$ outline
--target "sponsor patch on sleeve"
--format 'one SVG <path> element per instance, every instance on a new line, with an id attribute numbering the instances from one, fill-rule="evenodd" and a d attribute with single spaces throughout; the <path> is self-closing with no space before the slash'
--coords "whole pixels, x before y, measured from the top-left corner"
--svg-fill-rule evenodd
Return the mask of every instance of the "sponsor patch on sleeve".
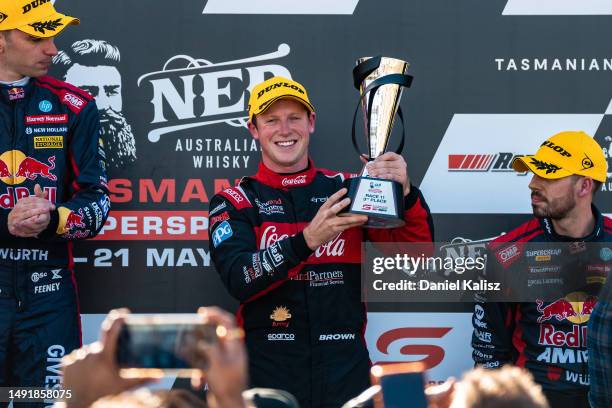
<path id="1" fill-rule="evenodd" d="M 213 231 L 212 236 L 213 244 L 216 249 L 219 245 L 223 242 L 233 236 L 233 231 L 228 221 L 224 221 Z"/>
<path id="2" fill-rule="evenodd" d="M 240 210 L 246 208 L 252 207 L 252 205 L 246 197 L 239 189 L 235 188 L 229 188 L 219 193 L 219 194 L 227 199 L 236 209 Z"/>
<path id="3" fill-rule="evenodd" d="M 63 91 L 61 98 L 62 103 L 66 105 L 73 112 L 78 114 L 86 105 L 87 101 L 76 95 L 70 92 Z"/>

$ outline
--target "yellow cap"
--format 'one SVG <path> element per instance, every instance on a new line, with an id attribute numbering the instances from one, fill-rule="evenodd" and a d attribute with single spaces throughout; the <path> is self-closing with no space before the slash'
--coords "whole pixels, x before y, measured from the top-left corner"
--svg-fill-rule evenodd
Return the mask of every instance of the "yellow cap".
<path id="1" fill-rule="evenodd" d="M 0 0 L 0 31 L 16 29 L 35 37 L 52 37 L 56 35 L 68 25 L 73 24 L 79 24 L 79 19 L 62 14 L 56 11 L 51 0 Z"/>
<path id="2" fill-rule="evenodd" d="M 276 101 L 283 98 L 289 98 L 294 99 L 303 104 L 310 112 L 314 112 L 314 108 L 310 102 L 305 88 L 297 82 L 283 77 L 275 76 L 255 86 L 251 92 L 248 109 L 249 113 L 249 121 L 252 121 L 253 117 L 264 112 Z"/>
<path id="3" fill-rule="evenodd" d="M 534 155 L 516 157 L 512 163 L 513 169 L 518 172 L 531 171 L 541 177 L 549 179 L 557 179 L 573 175 L 585 176 L 601 182 L 606 182 L 607 162 L 601 147 L 591 136 L 581 131 L 566 131 L 554 135 L 545 141 Z"/>

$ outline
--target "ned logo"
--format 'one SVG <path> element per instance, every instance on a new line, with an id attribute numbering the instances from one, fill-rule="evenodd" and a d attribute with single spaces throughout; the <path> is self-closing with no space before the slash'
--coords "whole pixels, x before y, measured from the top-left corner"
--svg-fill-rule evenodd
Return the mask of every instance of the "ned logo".
<path id="1" fill-rule="evenodd" d="M 207 0 L 202 14 L 258 14 L 309 15 L 352 15 L 354 12 L 359 0 L 310 0 L 306 1 L 302 0 L 260 0 L 256 1 L 250 0 Z"/>
<path id="2" fill-rule="evenodd" d="M 247 105 L 249 92 L 254 86 L 273 76 L 291 77 L 289 70 L 279 61 L 291 52 L 288 44 L 280 44 L 275 52 L 231 61 L 214 63 L 205 59 L 192 57 L 185 55 L 177 55 L 167 60 L 160 71 L 151 72 L 143 75 L 137 81 L 138 86 L 148 88 L 151 93 L 152 115 L 148 137 L 151 142 L 158 142 L 162 135 L 211 124 L 223 123 L 235 127 L 245 127 L 248 119 Z"/>

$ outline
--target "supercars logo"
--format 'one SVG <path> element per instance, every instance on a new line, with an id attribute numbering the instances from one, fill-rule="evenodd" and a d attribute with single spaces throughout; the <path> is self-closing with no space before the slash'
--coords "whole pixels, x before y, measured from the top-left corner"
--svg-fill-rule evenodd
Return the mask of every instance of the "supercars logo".
<path id="1" fill-rule="evenodd" d="M 5 14 L 1 12 L 0 13 L 0 23 L 4 22 L 5 19 L 9 17 Z"/>
<path id="2" fill-rule="evenodd" d="M 450 327 L 411 327 L 409 328 L 399 328 L 390 330 L 382 334 L 376 342 L 376 348 L 384 354 L 389 354 L 389 348 L 393 342 L 402 340 L 418 338 L 419 339 L 438 339 L 443 337 L 453 329 Z M 426 356 L 420 359 L 410 361 L 425 363 L 426 369 L 430 369 L 440 364 L 444 358 L 445 352 L 441 346 L 431 345 L 415 344 L 402 346 L 399 353 L 406 356 Z"/>

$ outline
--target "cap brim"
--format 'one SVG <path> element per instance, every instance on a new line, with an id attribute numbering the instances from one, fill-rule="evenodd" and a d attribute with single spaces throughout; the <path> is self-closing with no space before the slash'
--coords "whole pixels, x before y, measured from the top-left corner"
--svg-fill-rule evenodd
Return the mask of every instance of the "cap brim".
<path id="1" fill-rule="evenodd" d="M 258 115 L 263 113 L 271 107 L 277 100 L 284 99 L 292 99 L 304 105 L 310 112 L 314 112 L 314 107 L 308 102 L 307 101 L 296 96 L 290 95 L 283 95 L 272 99 L 267 103 L 265 107 L 258 112 L 253 114 L 254 117 L 254 115 Z M 252 116 L 250 119 L 252 120 Z"/>
<path id="2" fill-rule="evenodd" d="M 34 37 L 43 38 L 53 37 L 60 33 L 65 28 L 69 25 L 77 25 L 80 23 L 79 19 L 59 13 L 55 13 L 40 20 L 17 28 L 21 31 Z"/>
<path id="3" fill-rule="evenodd" d="M 550 179 L 557 179 L 566 177 L 572 175 L 570 172 L 556 165 L 537 160 L 534 154 L 527 156 L 519 156 L 513 159 L 512 164 L 511 163 L 513 169 L 518 172 L 523 172 L 530 171 L 543 178 Z"/>

